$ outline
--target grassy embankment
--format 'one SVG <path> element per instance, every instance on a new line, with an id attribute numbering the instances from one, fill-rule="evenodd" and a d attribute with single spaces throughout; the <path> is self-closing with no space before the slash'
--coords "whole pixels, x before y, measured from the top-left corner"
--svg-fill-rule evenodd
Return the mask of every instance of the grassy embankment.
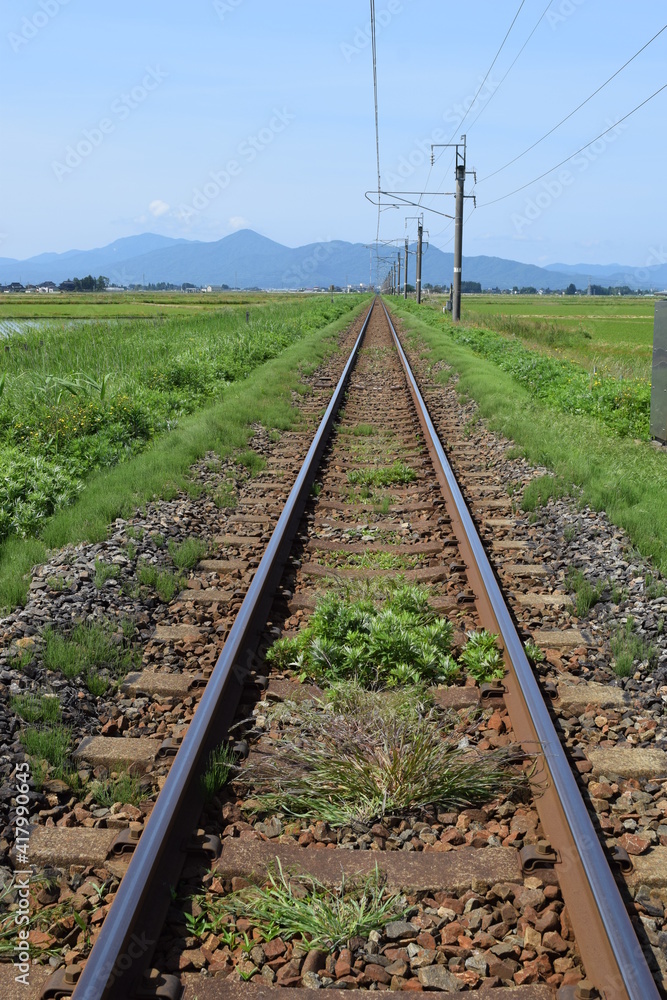
<path id="1" fill-rule="evenodd" d="M 328 297 L 267 305 L 246 325 L 244 312 L 216 310 L 205 315 L 164 321 L 89 325 L 82 329 L 39 329 L 20 339 L 28 345 L 0 355 L 0 380 L 6 372 L 0 404 L 0 451 L 5 475 L 0 494 L 0 608 L 24 601 L 29 567 L 45 559 L 48 550 L 79 541 L 102 539 L 115 517 L 156 496 L 169 497 L 186 484 L 188 468 L 210 450 L 224 457 L 247 445 L 253 421 L 278 430 L 292 426 L 295 416 L 289 401 L 303 371 L 312 370 L 333 347 L 333 338 L 369 301 L 338 296 L 332 304 Z"/>
<path id="2" fill-rule="evenodd" d="M 426 345 L 429 361 L 445 360 L 460 377 L 457 390 L 475 399 L 490 426 L 512 439 L 530 461 L 546 466 L 553 473 L 532 483 L 524 492 L 523 505 L 528 511 L 552 496 L 568 495 L 574 485 L 581 488 L 583 500 L 597 509 L 605 509 L 612 521 L 627 531 L 634 545 L 645 555 L 651 557 L 663 574 L 667 573 L 667 455 L 653 448 L 647 440 L 648 391 L 644 379 L 626 379 L 614 386 L 613 375 L 597 378 L 577 364 L 552 357 L 552 350 L 526 348 L 521 340 L 462 323 L 458 328 L 436 308 L 393 299 L 390 304 L 415 344 Z M 445 383 L 450 375 L 446 370 L 437 376 Z"/>

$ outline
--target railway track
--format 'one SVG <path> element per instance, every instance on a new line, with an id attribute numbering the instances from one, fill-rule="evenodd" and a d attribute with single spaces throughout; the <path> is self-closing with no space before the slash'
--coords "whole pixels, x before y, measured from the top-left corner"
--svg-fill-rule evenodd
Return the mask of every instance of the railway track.
<path id="1" fill-rule="evenodd" d="M 31 837 L 31 857 L 51 866 L 107 869 L 121 883 L 85 966 L 61 967 L 41 988 L 42 997 L 109 998 L 145 995 L 195 998 L 262 997 L 275 988 L 316 989 L 482 991 L 482 995 L 531 1000 L 552 997 L 649 998 L 660 994 L 628 914 L 631 873 L 621 892 L 575 778 L 576 773 L 623 776 L 622 760 L 581 768 L 564 754 L 547 705 L 497 581 L 540 581 L 541 571 L 510 543 L 497 548 L 492 569 L 386 311 L 378 300 L 369 313 L 302 466 L 297 458 L 301 442 L 256 478 L 220 542 L 222 558 L 203 561 L 169 635 L 175 644 L 193 639 L 201 676 L 166 665 L 127 679 L 126 694 L 185 699 L 165 739 L 99 736 L 79 749 L 89 765 L 111 769 L 121 764 L 151 773 L 162 789 L 146 823 L 121 824 L 121 829 L 36 828 Z M 326 646 L 315 668 L 303 633 L 325 594 L 338 615 L 355 603 L 402 612 L 416 600 L 423 618 L 450 620 L 452 653 L 424 659 L 435 683 L 445 661 L 452 683 L 423 693 L 409 722 L 429 727 L 463 765 L 482 760 L 482 773 L 498 773 L 497 784 L 471 794 L 469 805 L 443 793 L 433 803 L 414 795 L 410 806 L 377 805 L 339 805 L 337 817 L 306 808 L 307 790 L 290 816 L 280 803 L 300 774 L 311 740 L 333 747 L 335 736 L 361 746 L 386 717 L 391 698 L 338 690 L 338 701 L 326 701 L 326 680 L 339 670 Z M 281 934 L 262 935 L 251 918 L 228 912 L 213 931 L 206 922 L 221 900 L 277 874 L 286 871 L 302 896 L 311 880 L 324 887 L 378 877 L 379 905 L 394 893 L 395 919 L 357 940 L 308 950 Z M 237 760 L 231 784 L 217 790 L 203 812 L 202 774 L 210 770 L 210 754 L 226 742 L 231 729 Z M 502 679 L 477 667 L 479 681 L 461 663 L 473 660 L 468 633 L 498 635 Z M 503 541 L 505 498 L 478 487 L 476 517 L 489 543 Z M 201 640 L 201 626 L 224 614 L 224 646 L 213 671 L 212 645 Z M 398 691 L 415 679 L 404 661 L 379 678 Z M 551 629 L 551 644 L 572 649 L 573 635 Z M 353 730 L 345 729 L 342 702 L 359 712 Z M 542 601 L 547 613 L 559 602 L 553 594 Z M 279 499 L 294 479 L 286 506 Z M 328 376 L 318 389 L 329 396 Z"/>

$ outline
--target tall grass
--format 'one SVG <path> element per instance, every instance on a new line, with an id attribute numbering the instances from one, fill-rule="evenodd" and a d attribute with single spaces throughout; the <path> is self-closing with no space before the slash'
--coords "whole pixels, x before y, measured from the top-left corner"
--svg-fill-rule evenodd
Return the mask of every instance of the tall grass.
<path id="1" fill-rule="evenodd" d="M 12 607 L 24 600 L 28 582 L 26 577 L 31 566 L 43 560 L 48 549 L 82 541 L 99 541 L 106 537 L 108 528 L 116 517 L 155 497 L 170 498 L 186 485 L 188 468 L 208 452 L 215 451 L 224 458 L 247 447 L 253 423 L 260 422 L 269 429 L 287 430 L 297 418 L 292 403 L 292 392 L 300 383 L 301 373 L 313 369 L 333 348 L 333 338 L 369 301 L 356 299 L 344 301 L 347 311 L 329 323 L 326 312 L 311 312 L 308 319 L 301 322 L 301 337 L 243 378 L 225 388 L 222 400 L 199 407 L 194 414 L 181 416 L 173 430 L 154 439 L 141 454 L 132 456 L 114 468 L 93 472 L 86 479 L 85 488 L 74 502 L 40 525 L 38 538 L 9 536 L 0 546 L 0 608 Z M 306 333 L 302 331 L 310 324 L 314 324 Z"/>
<path id="2" fill-rule="evenodd" d="M 427 322 L 399 302 L 392 306 L 416 341 L 427 347 L 429 362 L 446 361 L 459 375 L 458 390 L 477 400 L 481 415 L 489 420 L 490 425 L 520 445 L 529 461 L 549 468 L 558 479 L 560 493 L 564 483 L 579 488 L 583 500 L 596 509 L 605 510 L 612 521 L 627 531 L 632 541 L 644 555 L 653 559 L 662 573 L 667 575 L 667 464 L 664 456 L 646 443 L 613 435 L 591 417 L 564 413 L 538 399 L 508 373 L 452 337 L 450 324 L 441 317 L 438 325 Z M 444 372 L 436 376 L 445 382 L 452 373 Z"/>

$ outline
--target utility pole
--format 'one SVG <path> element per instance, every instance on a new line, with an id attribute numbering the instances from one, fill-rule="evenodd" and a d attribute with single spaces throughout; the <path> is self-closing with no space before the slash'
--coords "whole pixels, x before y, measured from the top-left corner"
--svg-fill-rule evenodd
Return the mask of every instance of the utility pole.
<path id="1" fill-rule="evenodd" d="M 397 275 L 396 292 L 397 296 L 400 292 L 401 282 L 401 257 L 400 250 L 397 254 Z"/>
<path id="2" fill-rule="evenodd" d="M 474 201 L 475 196 L 466 196 L 464 191 L 466 172 L 466 151 L 467 141 L 465 133 L 461 138 L 461 142 L 454 144 L 432 144 L 431 162 L 434 163 L 433 152 L 435 145 L 445 147 L 451 145 L 455 146 L 456 171 L 454 257 L 453 285 L 452 290 L 452 318 L 454 322 L 460 322 L 461 302 L 462 259 L 463 231 L 463 214 L 465 197 L 472 197 Z M 475 177 L 476 184 L 476 173 L 472 171 Z"/>
<path id="3" fill-rule="evenodd" d="M 458 145 L 456 152 L 456 193 L 455 216 L 454 254 L 452 322 L 460 322 L 461 299 L 462 261 L 463 229 L 464 191 L 466 169 L 466 144 L 464 135 L 463 140 L 463 154 L 459 152 Z"/>
<path id="4" fill-rule="evenodd" d="M 423 229 L 422 218 L 418 222 L 417 256 L 416 261 L 416 300 L 418 304 L 421 303 L 421 291 L 422 255 Z"/>
<path id="5" fill-rule="evenodd" d="M 404 273 L 404 299 L 408 299 L 408 265 L 409 245 L 409 241 L 406 235 L 405 242 L 405 250 Z"/>

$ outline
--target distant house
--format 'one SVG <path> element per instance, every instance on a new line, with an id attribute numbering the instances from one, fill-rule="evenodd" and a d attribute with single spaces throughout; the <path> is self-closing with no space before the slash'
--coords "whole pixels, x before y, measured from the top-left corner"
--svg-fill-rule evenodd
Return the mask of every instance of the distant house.
<path id="1" fill-rule="evenodd" d="M 47 281 L 40 283 L 37 287 L 37 291 L 40 293 L 51 293 L 55 292 L 57 287 L 53 281 Z"/>
<path id="2" fill-rule="evenodd" d="M 24 286 L 19 282 L 13 282 L 4 288 L 5 293 L 17 293 L 24 292 L 25 290 Z"/>

